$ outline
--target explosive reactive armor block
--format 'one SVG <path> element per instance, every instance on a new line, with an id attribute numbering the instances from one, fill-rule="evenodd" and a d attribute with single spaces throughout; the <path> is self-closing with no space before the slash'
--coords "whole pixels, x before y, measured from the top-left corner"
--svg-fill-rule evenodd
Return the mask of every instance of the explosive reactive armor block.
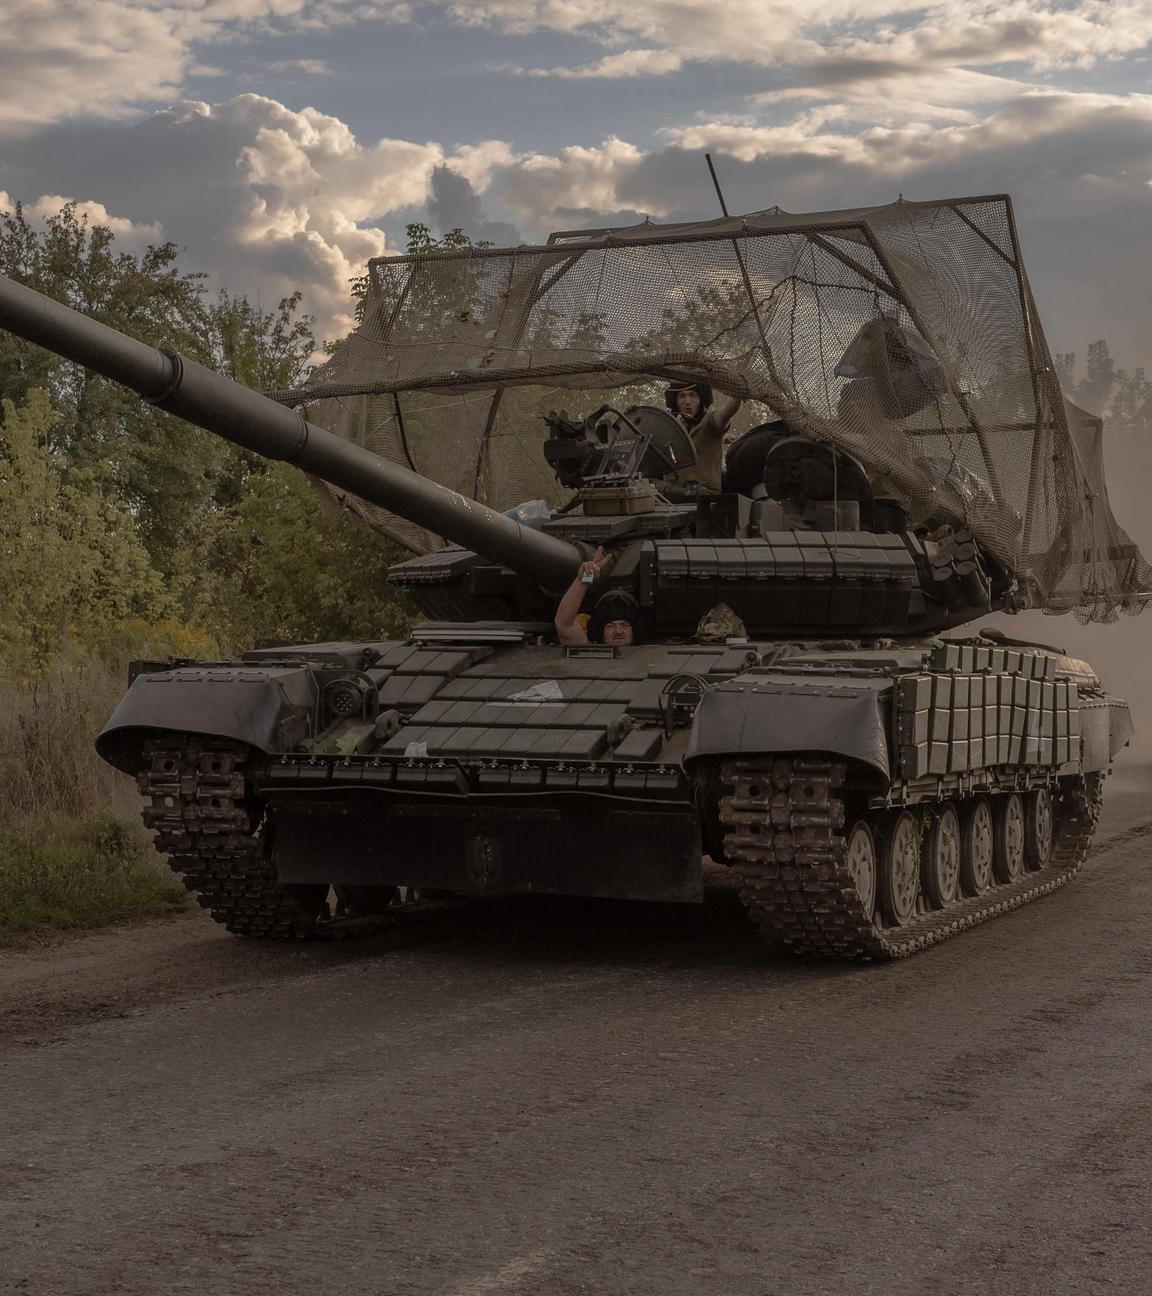
<path id="1" fill-rule="evenodd" d="M 1060 766 L 1079 756 L 1080 700 L 1076 682 L 1055 676 L 1059 659 L 1047 654 L 945 645 L 935 650 L 930 662 L 940 670 L 898 678 L 895 690 L 895 728 L 901 773 L 907 778 L 970 772 L 1005 765 Z"/>

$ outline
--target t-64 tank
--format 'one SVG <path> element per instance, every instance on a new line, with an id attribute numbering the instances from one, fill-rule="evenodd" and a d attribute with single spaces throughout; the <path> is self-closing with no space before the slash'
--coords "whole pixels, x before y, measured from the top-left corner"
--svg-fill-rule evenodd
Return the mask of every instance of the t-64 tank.
<path id="1" fill-rule="evenodd" d="M 1110 762 L 1133 732 L 1127 707 L 1107 694 L 1090 666 L 1053 647 L 1011 640 L 990 629 L 947 640 L 940 634 L 997 609 L 1039 605 L 1134 611 L 1148 595 L 1148 567 L 1102 506 L 1052 522 L 1051 499 L 1084 500 L 1070 474 L 1092 470 L 1092 421 L 1061 403 L 1049 368 L 1004 359 L 1015 336 L 1036 360 L 1046 354 L 1017 260 L 1001 305 L 1017 329 L 999 328 L 992 351 L 950 345 L 919 274 L 915 294 L 902 286 L 915 252 L 906 237 L 900 262 L 885 249 L 924 204 L 803 218 L 767 214 L 702 225 L 689 258 L 690 227 L 672 226 L 664 250 L 697 276 L 735 254 L 729 340 L 714 319 L 658 340 L 641 315 L 632 339 L 529 335 L 550 290 L 602 292 L 608 254 L 661 241 L 658 227 L 556 236 L 546 247 L 386 260 L 400 277 L 389 297 L 375 267 L 365 326 L 349 347 L 383 356 L 370 379 L 328 365 L 307 390 L 270 400 L 172 354 L 151 349 L 0 277 L 0 325 L 133 388 L 143 399 L 250 449 L 294 464 L 399 525 L 415 524 L 449 543 L 394 566 L 390 576 L 424 615 L 405 640 L 257 648 L 232 661 L 136 663 L 130 688 L 97 741 L 101 756 L 138 779 L 157 844 L 214 916 L 236 934 L 292 938 L 338 936 L 387 919 L 402 896 L 548 893 L 690 902 L 702 899 L 704 855 L 730 868 L 756 926 L 798 952 L 859 959 L 905 956 L 1053 890 L 1071 878 L 1087 855 Z M 485 429 L 499 428 L 499 393 L 529 381 L 595 379 L 618 386 L 644 372 L 767 400 L 781 417 L 741 444 L 742 493 L 675 484 L 696 453 L 684 423 L 653 404 L 546 415 L 542 456 L 569 495 L 564 505 L 502 512 L 306 420 L 291 403 L 388 397 L 401 424 L 404 392 L 494 392 Z M 866 283 L 862 313 L 820 321 L 819 385 L 806 379 L 800 348 L 779 338 L 838 273 L 840 286 Z M 625 615 L 632 642 L 603 643 L 583 630 L 556 639 L 556 604 L 592 555 L 603 555 L 583 603 L 592 623 Z M 976 232 L 998 274 L 1016 244 L 972 205 L 982 200 L 952 200 L 927 215 Z M 418 364 L 403 333 L 405 312 L 423 303 L 411 337 L 428 329 L 427 272 L 455 322 Z M 445 274 L 468 274 L 472 339 Z M 780 237 L 793 252 L 779 267 L 755 240 Z M 598 275 L 582 274 L 580 258 L 596 254 Z"/>

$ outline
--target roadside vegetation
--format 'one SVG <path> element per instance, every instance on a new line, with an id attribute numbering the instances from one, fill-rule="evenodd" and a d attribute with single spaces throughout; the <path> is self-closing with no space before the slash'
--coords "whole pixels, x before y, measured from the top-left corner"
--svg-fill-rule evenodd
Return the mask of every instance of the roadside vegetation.
<path id="1" fill-rule="evenodd" d="M 152 848 L 136 812 L 134 787 L 97 757 L 90 740 L 122 691 L 122 675 L 95 658 L 85 654 L 59 658 L 48 668 L 20 679 L 9 675 L 0 695 L 0 943 L 46 929 L 72 928 L 180 910 L 187 902 L 183 887 Z"/>
<path id="2" fill-rule="evenodd" d="M 37 930 L 83 926 L 173 911 L 186 903 L 184 890 L 155 852 L 139 820 L 139 799 L 132 781 L 97 759 L 92 741 L 122 695 L 131 658 L 218 657 L 265 639 L 293 641 L 395 634 L 404 628 L 408 609 L 384 584 L 385 569 L 401 555 L 351 517 L 324 506 L 314 486 L 296 470 L 260 459 L 145 407 L 116 386 L 0 332 L 0 941 Z M 301 382 L 320 346 L 294 295 L 269 312 L 229 292 L 210 295 L 201 276 L 181 270 L 174 245 L 150 248 L 139 256 L 116 250 L 113 235 L 67 207 L 42 226 L 29 224 L 20 209 L 0 215 L 0 271 L 143 340 L 175 349 L 257 389 L 284 388 Z"/>

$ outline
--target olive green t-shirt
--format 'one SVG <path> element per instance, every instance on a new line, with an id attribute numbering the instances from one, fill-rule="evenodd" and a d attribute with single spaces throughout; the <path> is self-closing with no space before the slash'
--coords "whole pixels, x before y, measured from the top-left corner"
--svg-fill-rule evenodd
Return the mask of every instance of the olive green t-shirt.
<path id="1" fill-rule="evenodd" d="M 680 470 L 670 479 L 678 483 L 699 482 L 714 493 L 720 493 L 723 462 L 723 450 L 724 430 L 718 427 L 714 410 L 710 407 L 699 420 L 688 430 L 696 452 L 696 463 L 692 467 Z"/>

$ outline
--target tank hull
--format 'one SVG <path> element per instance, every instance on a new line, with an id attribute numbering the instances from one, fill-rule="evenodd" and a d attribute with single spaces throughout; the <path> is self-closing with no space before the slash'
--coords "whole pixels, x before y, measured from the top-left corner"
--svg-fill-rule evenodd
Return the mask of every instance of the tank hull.
<path id="1" fill-rule="evenodd" d="M 466 895 L 545 893 L 670 902 L 701 900 L 703 854 L 731 865 L 768 935 L 818 953 L 878 958 L 906 952 L 920 925 L 941 931 L 940 911 L 970 923 L 1045 892 L 1072 875 L 1058 841 L 1071 824 L 1080 860 L 1086 809 L 1058 809 L 1089 779 L 1093 790 L 1132 731 L 1125 704 L 1108 697 L 1085 665 L 1055 652 L 925 644 L 882 650 L 781 643 L 564 648 L 537 643 L 443 642 L 315 645 L 250 653 L 242 661 L 141 670 L 97 743 L 106 758 L 139 778 L 157 840 L 221 920 L 244 934 L 335 934 L 340 924 L 321 913 L 274 932 L 218 903 L 221 873 L 240 889 L 252 870 L 282 895 L 428 893 Z M 1022 814 L 1049 805 L 1060 871 L 1046 858 L 1029 885 L 1012 875 L 969 895 L 932 876 L 917 859 L 916 897 L 898 922 L 878 898 L 866 902 L 842 885 L 853 823 L 865 823 L 873 839 L 872 884 L 892 885 L 889 839 L 913 816 L 919 854 L 937 818 L 963 817 L 982 801 L 998 815 L 1016 797 Z M 802 901 L 821 877 L 841 895 L 859 931 L 843 948 L 813 932 Z"/>

